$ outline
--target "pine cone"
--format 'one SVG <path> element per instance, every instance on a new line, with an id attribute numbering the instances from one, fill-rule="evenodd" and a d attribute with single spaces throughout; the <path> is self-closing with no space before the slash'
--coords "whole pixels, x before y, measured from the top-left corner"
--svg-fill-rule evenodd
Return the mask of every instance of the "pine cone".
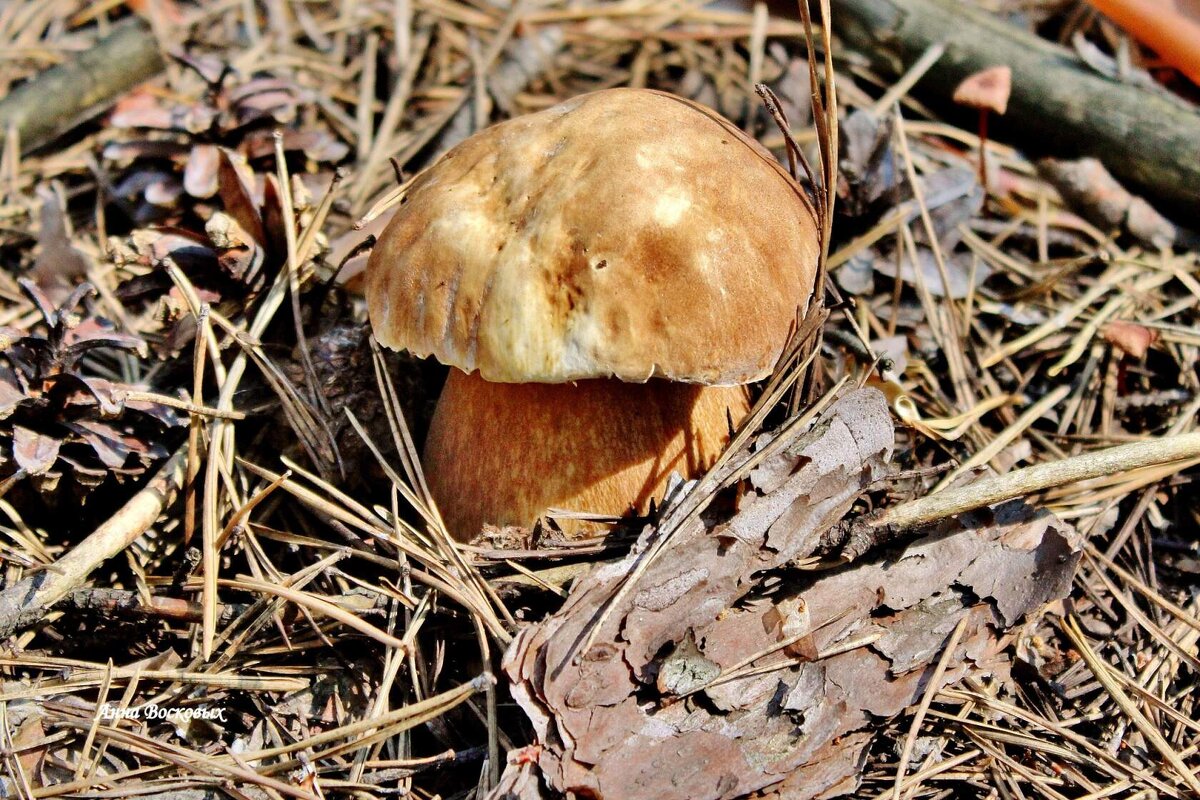
<path id="1" fill-rule="evenodd" d="M 138 388 L 91 374 L 83 357 L 99 349 L 117 349 L 146 356 L 146 345 L 140 338 L 117 331 L 109 321 L 79 310 L 84 299 L 96 291 L 90 284 L 80 284 L 57 309 L 32 280 L 20 279 L 20 286 L 42 315 L 45 331 L 24 331 L 12 328 L 0 328 L 0 465 L 7 482 L 29 477 L 41 492 L 56 495 L 69 487 L 60 481 L 68 472 L 75 480 L 68 482 L 77 497 L 111 479 L 137 478 L 169 452 L 162 442 L 168 429 L 182 425 L 183 417 L 170 407 L 142 399 L 129 399 Z"/>

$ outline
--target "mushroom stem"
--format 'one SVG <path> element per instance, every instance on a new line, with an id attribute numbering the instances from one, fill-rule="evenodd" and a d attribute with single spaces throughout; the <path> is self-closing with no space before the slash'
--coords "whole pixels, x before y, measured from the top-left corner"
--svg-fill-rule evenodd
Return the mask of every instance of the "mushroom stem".
<path id="1" fill-rule="evenodd" d="M 987 108 L 980 108 L 978 128 L 979 134 L 979 172 L 980 182 L 984 190 L 985 202 L 988 191 L 988 179 L 986 159 L 986 149 L 988 138 L 988 114 L 989 112 Z"/>
<path id="2" fill-rule="evenodd" d="M 660 497 L 672 470 L 693 478 L 705 471 L 728 442 L 730 420 L 735 427 L 749 410 L 749 397 L 745 386 L 711 387 L 655 379 L 641 385 L 610 379 L 593 379 L 570 384 L 500 384 L 452 368 L 437 405 L 424 451 L 424 468 L 431 493 L 451 534 L 464 541 L 476 536 L 483 524 L 529 526 L 550 507 L 614 516 L 647 511 L 651 497 Z M 576 535 L 590 530 L 586 521 L 562 520 L 564 531 Z"/>

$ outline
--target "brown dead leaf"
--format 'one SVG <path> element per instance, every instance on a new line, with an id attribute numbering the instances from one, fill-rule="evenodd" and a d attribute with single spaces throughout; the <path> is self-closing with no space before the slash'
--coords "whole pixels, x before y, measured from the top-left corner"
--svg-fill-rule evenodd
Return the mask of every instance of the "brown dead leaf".
<path id="1" fill-rule="evenodd" d="M 898 166 L 892 143 L 893 120 L 891 113 L 881 117 L 867 110 L 859 109 L 851 113 L 843 124 L 839 135 L 839 169 L 837 190 L 840 203 L 839 213 L 851 217 L 862 217 L 874 210 L 879 213 L 879 206 L 892 207 L 901 200 L 904 189 L 902 177 L 903 171 Z"/>
<path id="2" fill-rule="evenodd" d="M 11 753 L 19 764 L 28 785 L 36 787 L 43 785 L 42 770 L 49 749 L 44 722 L 45 713 L 40 703 L 28 701 L 9 702 L 6 713 L 7 721 L 11 727 Z M 0 778 L 0 792 L 13 795 L 23 794 L 16 786 L 16 775 L 8 770 L 8 775 Z"/>
<path id="3" fill-rule="evenodd" d="M 243 177 L 244 162 L 240 156 L 222 148 L 220 151 L 220 166 L 218 172 L 218 192 L 226 213 L 246 232 L 261 246 L 265 245 L 263 222 L 251 188 L 253 178 L 248 182 Z"/>
<path id="4" fill-rule="evenodd" d="M 61 302 L 69 293 L 75 280 L 87 274 L 91 260 L 71 243 L 69 226 L 59 194 L 47 185 L 39 185 L 36 190 L 42 203 L 38 236 L 39 251 L 33 271 L 37 284 L 57 302 Z"/>
<path id="5" fill-rule="evenodd" d="M 282 143 L 284 151 L 291 152 L 301 151 L 313 161 L 332 163 L 340 161 L 349 154 L 349 146 L 325 130 L 302 130 L 284 129 Z M 274 155 L 274 138 L 271 131 L 255 131 L 248 134 L 243 144 L 243 150 L 248 158 L 256 159 Z"/>
<path id="6" fill-rule="evenodd" d="M 42 323 L 29 331 L 0 328 L 0 417 L 5 421 L 5 460 L 11 459 L 41 491 L 54 492 L 66 466 L 72 467 L 80 485 L 95 487 L 109 474 L 119 478 L 139 475 L 155 460 L 169 455 L 163 439 L 164 429 L 181 424 L 182 414 L 149 398 L 125 405 L 131 387 L 89 373 L 86 355 L 97 350 L 122 350 L 147 356 L 147 345 L 141 337 L 119 331 L 111 322 L 95 315 L 86 301 L 96 291 L 89 283 L 81 283 L 59 304 L 30 279 L 20 278 L 17 284 L 42 316 Z"/>
<path id="7" fill-rule="evenodd" d="M 28 401 L 28 396 L 22 388 L 14 371 L 6 366 L 0 365 L 0 420 L 6 419 L 21 405 Z"/>
<path id="8" fill-rule="evenodd" d="M 135 454 L 148 458 L 162 458 L 170 454 L 161 444 L 150 442 L 132 433 L 110 424 L 93 420 L 84 420 L 74 423 L 64 424 L 92 448 L 102 463 L 108 468 L 119 468 L 125 466 L 129 456 Z"/>
<path id="9" fill-rule="evenodd" d="M 221 158 L 220 150 L 217 146 L 209 144 L 199 144 L 192 148 L 185 166 L 183 184 L 188 194 L 198 198 L 210 198 L 219 190 L 219 173 Z"/>
<path id="10" fill-rule="evenodd" d="M 110 125 L 119 128 L 143 128 L 169 130 L 176 126 L 171 110 L 165 105 L 160 97 L 148 90 L 134 90 L 116 102 L 109 118 Z"/>
<path id="11" fill-rule="evenodd" d="M 286 124 L 296 119 L 299 105 L 307 101 L 310 94 L 291 81 L 283 78 L 269 77 L 259 77 L 251 80 L 229 91 L 228 95 L 238 122 L 243 125 L 264 118 L 269 118 L 280 124 Z"/>

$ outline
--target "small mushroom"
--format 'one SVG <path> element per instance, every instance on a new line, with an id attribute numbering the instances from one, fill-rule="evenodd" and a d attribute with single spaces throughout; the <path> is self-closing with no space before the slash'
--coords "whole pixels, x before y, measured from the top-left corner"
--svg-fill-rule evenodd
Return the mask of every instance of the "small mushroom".
<path id="1" fill-rule="evenodd" d="M 370 256 L 365 277 L 370 321 L 380 344 L 436 359 L 452 367 L 433 417 L 422 460 L 431 493 L 450 532 L 463 541 L 478 534 L 483 524 L 528 526 L 552 507 L 614 516 L 645 511 L 673 471 L 695 478 L 711 465 L 750 406 L 746 384 L 768 376 L 798 320 L 813 306 L 819 232 L 800 188 L 767 151 L 714 111 L 675 96 L 651 90 L 611 89 L 580 96 L 546 110 L 495 125 L 462 142 L 414 181 Z M 576 534 L 589 529 L 584 523 L 566 521 L 563 529 Z"/>
<path id="2" fill-rule="evenodd" d="M 986 193 L 988 185 L 986 166 L 987 120 L 989 112 L 1005 115 L 1011 91 L 1012 72 L 1010 66 L 1000 65 L 985 69 L 970 75 L 959 84 L 953 94 L 953 101 L 958 104 L 977 109 L 979 113 L 980 163 L 980 181 Z"/>

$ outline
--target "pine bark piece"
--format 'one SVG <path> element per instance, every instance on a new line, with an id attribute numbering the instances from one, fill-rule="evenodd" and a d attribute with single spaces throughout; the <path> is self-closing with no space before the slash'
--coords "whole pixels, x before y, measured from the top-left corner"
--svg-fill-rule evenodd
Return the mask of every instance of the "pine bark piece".
<path id="1" fill-rule="evenodd" d="M 0 140 L 6 139 L 11 128 L 16 130 L 23 154 L 38 149 L 80 124 L 102 112 L 127 91 L 161 72 L 165 65 L 156 39 L 142 18 L 133 18 L 114 27 L 112 33 L 70 60 L 45 71 L 19 86 L 0 102 Z"/>
<path id="2" fill-rule="evenodd" d="M 974 72 L 1001 64 L 1012 68 L 1012 92 L 1007 113 L 1007 132 L 1036 155 L 1100 158 L 1116 177 L 1176 214 L 1200 214 L 1200 160 L 1196 157 L 1200 133 L 1200 111 L 1174 96 L 1115 81 L 1091 71 L 1072 51 L 1018 29 L 989 14 L 956 0 L 832 0 L 834 29 L 845 45 L 867 56 L 873 68 L 885 74 L 899 75 L 935 44 L 945 44 L 945 53 L 915 86 L 915 92 L 949 99 L 958 83 Z"/>
<path id="3" fill-rule="evenodd" d="M 648 529 L 628 559 L 595 569 L 577 583 L 560 612 L 521 631 L 503 659 L 514 697 L 533 723 L 537 742 L 527 757 L 510 760 L 509 773 L 493 797 L 531 797 L 530 758 L 551 790 L 601 798 L 734 798 L 753 792 L 792 798 L 822 798 L 852 792 L 879 718 L 892 717 L 921 700 L 952 630 L 969 617 L 942 680 L 952 683 L 971 671 L 1006 675 L 1007 663 L 997 649 L 998 633 L 1048 601 L 1068 593 L 1079 554 L 1079 539 L 1071 527 L 1018 501 L 942 522 L 902 549 L 835 570 L 811 573 L 788 570 L 788 564 L 812 554 L 862 490 L 884 476 L 893 446 L 893 428 L 883 396 L 871 388 L 848 393 L 806 430 L 795 431 L 747 477 L 749 487 L 738 512 L 727 520 L 679 530 L 666 554 L 654 562 L 606 618 L 590 649 L 578 650 L 654 531 Z M 779 668 L 724 680 L 752 654 L 777 651 L 755 662 Z M 796 659 L 798 650 L 825 654 L 813 660 Z M 775 438 L 764 433 L 758 448 Z"/>

